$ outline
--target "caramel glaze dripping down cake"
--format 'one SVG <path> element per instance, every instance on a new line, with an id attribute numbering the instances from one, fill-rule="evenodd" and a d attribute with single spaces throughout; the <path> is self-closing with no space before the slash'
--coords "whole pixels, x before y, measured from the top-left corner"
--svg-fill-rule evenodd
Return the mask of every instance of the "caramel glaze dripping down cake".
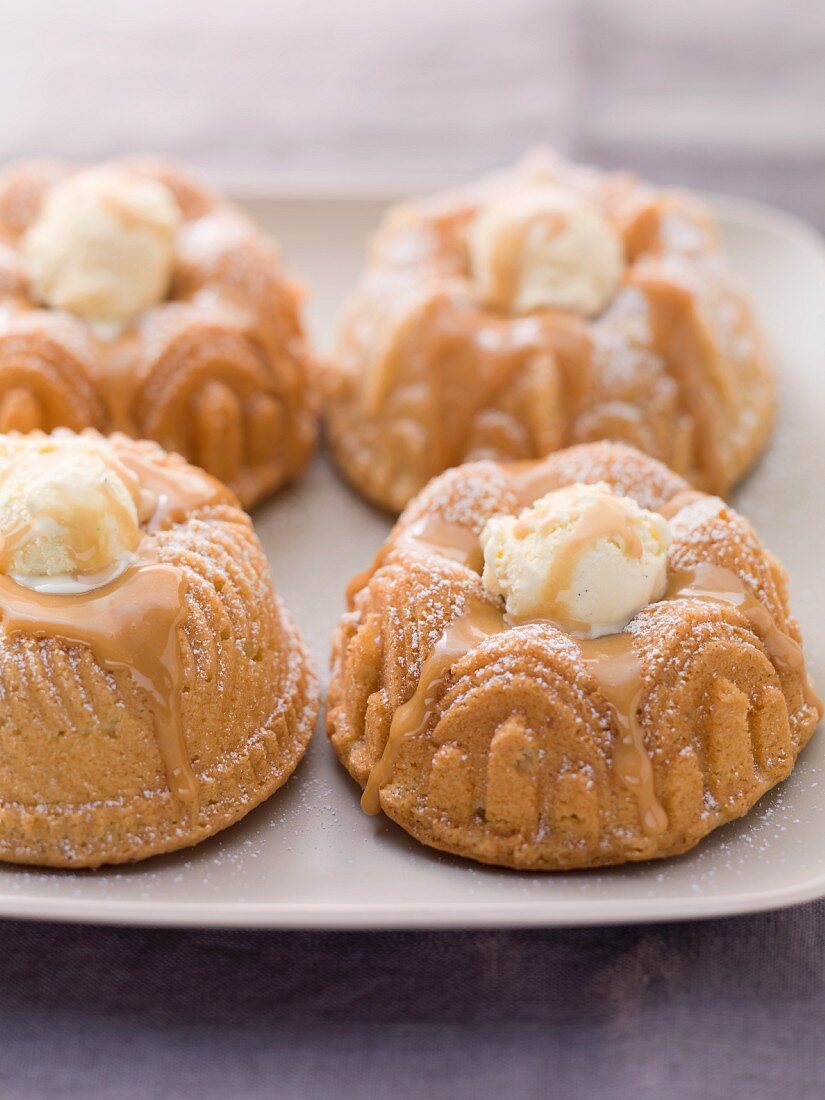
<path id="1" fill-rule="evenodd" d="M 81 171 L 63 163 L 24 163 L 0 177 L 0 432 L 92 428 L 155 440 L 225 481 L 247 508 L 302 471 L 312 451 L 316 437 L 313 365 L 299 315 L 301 291 L 283 270 L 274 247 L 242 212 L 173 166 L 159 162 L 128 159 Z"/>
<path id="2" fill-rule="evenodd" d="M 467 460 L 529 460 L 573 444 L 608 439 L 629 443 L 670 466 L 703 491 L 724 495 L 762 450 L 773 416 L 773 373 L 759 329 L 732 276 L 710 211 L 691 196 L 658 190 L 626 174 L 597 172 L 540 155 L 477 184 L 391 209 L 375 236 L 361 281 L 352 294 L 325 377 L 327 423 L 334 455 L 344 475 L 369 499 L 396 512 L 437 473 Z"/>
<path id="3" fill-rule="evenodd" d="M 350 607 L 335 635 L 328 712 L 329 736 L 343 764 L 364 789 L 364 809 L 384 812 L 425 844 L 481 861 L 525 869 L 558 870 L 664 857 L 683 852 L 716 827 L 745 813 L 766 791 L 787 777 L 823 711 L 804 664 L 799 630 L 788 609 L 785 572 L 744 519 L 719 499 L 696 491 L 664 466 L 624 445 L 601 443 L 570 448 L 538 462 L 512 466 L 481 462 L 448 471 L 409 504 L 373 566 L 350 587 Z M 515 619 L 482 581 L 479 539 L 495 516 L 517 514 L 539 498 L 567 486 L 596 484 L 669 519 L 671 536 L 659 595 L 636 612 L 623 629 L 593 637 L 577 637 L 548 620 Z M 608 523 L 630 557 L 639 554 L 631 533 Z M 563 563 L 556 579 L 556 596 L 565 584 Z"/>
<path id="4" fill-rule="evenodd" d="M 272 586 L 264 553 L 233 493 L 215 479 L 152 443 L 61 430 L 0 439 L 0 860 L 60 867 L 85 867 L 136 860 L 194 844 L 239 819 L 284 783 L 303 755 L 319 712 L 318 686 L 304 644 Z M 55 573 L 65 552 L 71 551 L 80 574 Z M 60 467 L 79 462 L 62 481 Z"/>

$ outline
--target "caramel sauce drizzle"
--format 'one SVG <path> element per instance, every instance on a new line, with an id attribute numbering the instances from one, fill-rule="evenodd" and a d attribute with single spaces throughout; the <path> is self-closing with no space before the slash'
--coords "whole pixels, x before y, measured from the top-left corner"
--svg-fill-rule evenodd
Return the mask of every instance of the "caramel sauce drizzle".
<path id="1" fill-rule="evenodd" d="M 35 590 L 0 574 L 0 629 L 7 636 L 22 634 L 43 638 L 58 638 L 68 645 L 86 646 L 106 669 L 128 671 L 135 685 L 146 693 L 154 718 L 158 746 L 171 794 L 185 804 L 197 803 L 198 782 L 188 757 L 181 713 L 181 696 L 184 674 L 177 632 L 187 617 L 185 573 L 177 566 L 159 561 L 153 544 L 144 537 L 137 550 L 137 560 L 108 584 L 79 594 L 58 594 Z M 193 511 L 220 503 L 234 503 L 234 495 L 218 481 L 198 469 L 165 465 L 112 438 L 111 443 L 116 456 L 137 483 L 139 491 L 139 517 L 147 535 L 182 521 Z M 8 551 L 0 546 L 0 558 Z"/>
<path id="2" fill-rule="evenodd" d="M 237 505 L 235 495 L 218 480 L 199 468 L 180 465 L 165 465 L 129 446 L 120 446 L 115 439 L 111 441 L 120 462 L 136 477 L 142 493 L 141 519 L 150 533 L 181 523 L 195 511 L 223 504 Z"/>
<path id="3" fill-rule="evenodd" d="M 509 476 L 510 487 L 514 490 L 516 498 L 516 512 L 533 505 L 549 492 L 561 488 L 557 475 L 546 470 L 545 465 L 541 460 L 528 460 L 505 464 L 504 468 Z"/>
<path id="4" fill-rule="evenodd" d="M 671 573 L 665 599 L 689 598 L 724 604 L 736 608 L 744 617 L 753 631 L 763 643 L 774 666 L 781 672 L 800 672 L 805 702 L 816 711 L 819 721 L 823 716 L 823 703 L 806 671 L 803 649 L 796 640 L 777 626 L 769 610 L 757 599 L 736 574 L 724 567 L 703 563 L 693 568 Z"/>
<path id="5" fill-rule="evenodd" d="M 362 810 L 374 816 L 380 809 L 379 790 L 390 780 L 403 742 L 423 732 L 435 711 L 442 686 L 452 667 L 464 656 L 495 634 L 506 630 L 508 625 L 500 611 L 480 598 L 467 611 L 455 618 L 439 639 L 422 665 L 417 689 L 409 700 L 397 709 L 393 717 L 387 742 L 381 757 L 371 770 L 361 800 Z"/>
<path id="6" fill-rule="evenodd" d="M 0 614 L 4 635 L 23 634 L 43 638 L 58 638 L 68 645 L 80 645 L 90 648 L 99 662 L 112 671 L 127 670 L 136 686 L 147 693 L 155 719 L 157 741 L 171 793 L 185 803 L 197 799 L 198 785 L 187 754 L 179 703 L 184 676 L 176 632 L 186 616 L 185 576 L 176 566 L 156 561 L 139 561 L 108 586 L 78 595 L 57 595 L 33 591 L 0 574 Z"/>
<path id="7" fill-rule="evenodd" d="M 499 229 L 500 243 L 499 247 L 493 250 L 490 260 L 492 277 L 490 303 L 501 309 L 507 309 L 518 293 L 524 254 L 535 225 L 545 223 L 551 232 L 563 229 L 565 219 L 563 214 L 540 213 L 529 220 L 515 221 Z"/>
<path id="8" fill-rule="evenodd" d="M 355 599 L 359 592 L 368 585 L 375 573 L 381 568 L 392 552 L 402 549 L 413 554 L 427 556 L 434 553 L 459 562 L 480 573 L 483 565 L 483 555 L 478 537 L 471 528 L 461 524 L 449 523 L 437 516 L 426 516 L 389 539 L 379 550 L 371 566 L 353 577 L 346 589 L 347 610 L 353 610 Z"/>
<path id="9" fill-rule="evenodd" d="M 478 307 L 470 300 L 445 294 L 436 298 L 427 316 L 426 329 L 419 351 L 427 376 L 430 399 L 431 431 L 431 474 L 465 461 L 469 446 L 468 436 L 476 413 L 495 405 L 499 395 L 511 384 L 514 375 L 527 361 L 546 354 L 552 357 L 558 369 L 566 404 L 575 414 L 592 389 L 594 347 L 583 319 L 562 311 L 544 310 L 522 317 L 486 313 L 480 333 Z M 364 400 L 369 416 L 379 416 L 383 399 L 392 390 L 389 381 L 397 371 L 395 358 L 406 354 L 406 341 L 393 342 L 385 353 L 380 387 L 365 389 Z M 564 446 L 565 439 L 559 439 L 557 446 Z"/>
<path id="10" fill-rule="evenodd" d="M 694 423 L 694 461 L 704 476 L 703 488 L 712 493 L 722 492 L 727 483 L 725 464 L 718 443 L 718 431 L 713 403 L 714 388 L 710 376 L 714 368 L 715 350 L 697 315 L 692 295 L 687 289 L 664 277 L 635 274 L 630 281 L 644 296 L 648 304 L 653 347 L 667 364 L 681 393 L 683 405 Z"/>
<path id="11" fill-rule="evenodd" d="M 633 635 L 623 632 L 594 639 L 577 640 L 584 663 L 595 680 L 599 692 L 610 705 L 618 735 L 613 748 L 613 768 L 618 781 L 633 793 L 643 831 L 650 836 L 661 835 L 668 827 L 667 815 L 656 794 L 653 766 L 646 747 L 639 715 L 646 688 L 641 662 L 633 647 Z M 415 692 L 394 714 L 383 753 L 370 772 L 361 803 L 366 813 L 375 814 L 380 810 L 380 789 L 390 780 L 404 741 L 422 734 L 435 713 L 441 690 L 455 664 L 489 637 L 515 626 L 503 613 L 479 599 L 449 625 L 424 663 Z M 710 564 L 701 564 L 692 569 L 673 572 L 663 599 L 669 601 L 690 598 L 736 607 L 765 646 L 771 661 L 778 669 L 801 672 L 806 700 L 822 718 L 822 705 L 805 670 L 802 648 L 776 625 L 770 613 L 732 570 Z"/>
<path id="12" fill-rule="evenodd" d="M 706 494 L 692 489 L 686 489 L 677 493 L 659 510 L 659 514 L 667 520 L 674 518 L 681 510 L 702 499 L 706 499 Z"/>
<path id="13" fill-rule="evenodd" d="M 618 732 L 613 745 L 613 769 L 618 781 L 631 791 L 636 801 L 643 831 L 649 836 L 659 836 L 668 828 L 667 814 L 656 796 L 653 765 L 645 745 L 644 733 L 639 716 L 645 688 L 640 661 L 634 650 L 632 635 L 622 632 L 598 638 L 578 641 L 584 662 L 594 678 L 600 693 L 610 705 Z"/>

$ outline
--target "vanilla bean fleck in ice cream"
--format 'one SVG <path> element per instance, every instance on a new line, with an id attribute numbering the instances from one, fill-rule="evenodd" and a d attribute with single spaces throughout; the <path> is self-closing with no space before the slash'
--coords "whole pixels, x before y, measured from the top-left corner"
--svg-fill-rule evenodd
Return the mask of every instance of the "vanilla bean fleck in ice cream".
<path id="1" fill-rule="evenodd" d="M 490 593 L 503 597 L 507 613 L 515 621 L 546 619 L 581 637 L 595 637 L 620 631 L 638 610 L 664 595 L 667 575 L 667 550 L 670 540 L 670 527 L 662 515 L 642 509 L 633 499 L 616 495 L 606 484 L 577 484 L 549 493 L 517 516 L 496 516 L 487 523 L 481 537 L 484 554 L 483 582 Z"/>

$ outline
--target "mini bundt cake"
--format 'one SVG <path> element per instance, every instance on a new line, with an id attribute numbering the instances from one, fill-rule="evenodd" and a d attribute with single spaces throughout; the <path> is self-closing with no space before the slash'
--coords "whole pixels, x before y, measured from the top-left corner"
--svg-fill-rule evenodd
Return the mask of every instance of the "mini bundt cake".
<path id="1" fill-rule="evenodd" d="M 316 431 L 311 362 L 298 311 L 300 293 L 282 271 L 274 247 L 240 211 L 170 165 L 145 161 L 121 161 L 83 170 L 52 162 L 23 164 L 0 177 L 0 432 L 91 428 L 155 440 L 225 481 L 247 508 L 303 469 L 314 446 Z"/>
<path id="2" fill-rule="evenodd" d="M 595 443 L 570 448 L 538 461 L 511 465 L 484 461 L 453 469 L 435 480 L 407 507 L 371 568 L 350 585 L 350 604 L 335 637 L 327 725 L 334 750 L 363 790 L 364 809 L 384 813 L 425 844 L 480 861 L 524 869 L 561 870 L 671 856 L 685 851 L 718 826 L 747 812 L 765 792 L 788 776 L 823 711 L 803 661 L 799 629 L 788 608 L 785 572 L 745 521 L 719 498 L 702 494 L 658 462 L 623 444 Z"/>
<path id="3" fill-rule="evenodd" d="M 682 194 L 657 190 L 626 174 L 600 173 L 540 155 L 476 185 L 391 209 L 373 242 L 365 272 L 346 309 L 336 347 L 325 372 L 326 418 L 334 454 L 346 478 L 373 502 L 396 512 L 433 476 L 461 462 L 485 459 L 512 461 L 536 458 L 571 444 L 607 439 L 628 443 L 669 465 L 701 490 L 724 495 L 760 452 L 770 427 L 774 403 L 772 373 L 760 333 L 725 261 L 711 214 L 701 202 Z"/>
<path id="4" fill-rule="evenodd" d="M 282 785 L 297 766 L 313 731 L 319 708 L 317 681 L 302 640 L 273 589 L 264 553 L 233 493 L 215 479 L 153 443 L 58 429 L 53 434 L 0 435 L 0 860 L 58 867 L 85 867 L 136 860 L 191 845 L 238 820 Z"/>

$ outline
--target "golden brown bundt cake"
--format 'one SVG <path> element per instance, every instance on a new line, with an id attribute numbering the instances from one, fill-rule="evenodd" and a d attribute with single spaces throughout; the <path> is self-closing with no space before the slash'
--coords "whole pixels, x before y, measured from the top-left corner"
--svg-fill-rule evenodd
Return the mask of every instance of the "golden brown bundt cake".
<path id="1" fill-rule="evenodd" d="M 720 499 L 689 490 L 686 480 L 624 444 L 579 445 L 534 463 L 506 465 L 483 461 L 448 471 L 429 485 L 405 510 L 372 567 L 350 585 L 350 607 L 335 635 L 328 712 L 328 734 L 343 764 L 364 789 L 364 809 L 384 812 L 423 843 L 480 861 L 525 869 L 556 870 L 665 857 L 685 851 L 716 827 L 747 812 L 766 791 L 788 776 L 822 709 L 805 669 L 798 626 L 789 611 L 784 569 L 761 544 L 749 524 Z"/>
<path id="2" fill-rule="evenodd" d="M 700 489 L 724 495 L 764 447 L 774 408 L 773 379 L 761 335 L 726 263 L 711 214 L 699 201 L 682 194 L 658 190 L 626 174 L 600 173 L 539 155 L 474 185 L 392 209 L 374 239 L 364 274 L 348 305 L 326 376 L 326 419 L 335 456 L 345 476 L 369 499 L 396 512 L 437 473 L 467 460 L 530 460 L 571 444 L 607 439 L 629 443 L 666 463 Z"/>
<path id="3" fill-rule="evenodd" d="M 314 446 L 316 431 L 311 361 L 298 311 L 300 292 L 284 273 L 272 245 L 243 213 L 173 166 L 131 159 L 84 170 L 53 162 L 23 164 L 0 177 L 0 431 L 88 427 L 154 439 L 227 482 L 247 508 L 302 470 Z"/>
<path id="4" fill-rule="evenodd" d="M 56 433 L 0 436 L 0 860 L 60 867 L 85 867 L 136 860 L 194 844 L 243 817 L 285 782 L 303 755 L 319 713 L 318 685 L 302 640 L 273 588 L 264 552 L 233 493 L 213 478 L 152 443 L 58 429 Z"/>

